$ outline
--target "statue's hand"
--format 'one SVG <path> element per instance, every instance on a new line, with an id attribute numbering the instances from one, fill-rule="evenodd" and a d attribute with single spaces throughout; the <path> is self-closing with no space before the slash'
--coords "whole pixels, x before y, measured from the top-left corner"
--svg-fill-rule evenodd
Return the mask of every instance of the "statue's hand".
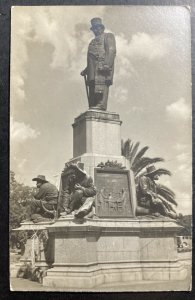
<path id="1" fill-rule="evenodd" d="M 110 67 L 109 66 L 105 64 L 103 67 L 103 70 L 106 71 L 110 71 Z"/>
<path id="2" fill-rule="evenodd" d="M 153 204 L 156 204 L 154 205 L 161 203 L 161 200 L 157 198 L 153 199 Z"/>
<path id="3" fill-rule="evenodd" d="M 87 73 L 87 69 L 86 68 L 82 71 L 81 71 L 80 75 L 83 76 L 85 76 Z"/>
<path id="4" fill-rule="evenodd" d="M 105 65 L 100 65 L 98 69 L 100 69 L 98 70 L 104 73 L 108 73 L 112 70 L 111 69 L 108 65 L 104 64 Z"/>
<path id="5" fill-rule="evenodd" d="M 76 189 L 74 190 L 82 190 L 83 188 L 80 184 L 76 183 L 78 184 L 75 184 L 74 188 Z"/>

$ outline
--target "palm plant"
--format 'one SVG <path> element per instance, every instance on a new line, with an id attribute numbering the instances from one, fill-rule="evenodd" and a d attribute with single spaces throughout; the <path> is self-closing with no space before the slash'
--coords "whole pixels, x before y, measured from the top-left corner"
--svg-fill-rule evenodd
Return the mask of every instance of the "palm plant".
<path id="1" fill-rule="evenodd" d="M 156 157 L 152 158 L 145 156 L 144 156 L 147 151 L 150 148 L 147 146 L 144 147 L 140 149 L 139 150 L 140 142 L 134 143 L 129 139 L 128 140 L 124 142 L 122 139 L 121 147 L 122 155 L 126 157 L 128 160 L 130 164 L 130 168 L 133 172 L 134 173 L 136 186 L 138 186 L 139 181 L 140 177 L 145 176 L 146 172 L 145 168 L 155 164 L 159 162 L 164 162 L 164 159 L 160 157 Z M 177 205 L 177 202 L 175 200 L 175 194 L 172 190 L 165 186 L 160 184 L 157 184 L 157 190 L 158 196 L 163 202 L 169 211 L 170 210 L 175 211 L 172 205 Z M 163 168 L 159 168 L 155 170 L 158 176 L 165 175 L 171 176 L 171 172 L 168 170 Z"/>

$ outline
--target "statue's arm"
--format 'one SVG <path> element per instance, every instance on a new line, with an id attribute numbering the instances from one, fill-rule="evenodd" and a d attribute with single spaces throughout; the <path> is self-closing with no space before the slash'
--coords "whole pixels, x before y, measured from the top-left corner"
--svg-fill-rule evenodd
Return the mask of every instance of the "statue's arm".
<path id="1" fill-rule="evenodd" d="M 144 195 L 148 194 L 148 182 L 146 177 L 144 176 L 140 178 L 139 182 L 139 186 L 141 191 Z"/>
<path id="2" fill-rule="evenodd" d="M 108 33 L 106 34 L 105 43 L 105 65 L 106 65 L 110 68 L 112 68 L 116 54 L 116 44 L 114 35 L 112 33 Z"/>
<path id="3" fill-rule="evenodd" d="M 45 188 L 42 186 L 40 188 L 33 196 L 36 200 L 40 200 L 44 198 L 46 194 Z"/>
<path id="4" fill-rule="evenodd" d="M 83 195 L 86 197 L 92 197 L 96 195 L 97 191 L 95 186 L 94 186 L 92 177 L 89 177 L 87 181 L 87 185 L 86 183 L 85 187 L 83 187 Z"/>

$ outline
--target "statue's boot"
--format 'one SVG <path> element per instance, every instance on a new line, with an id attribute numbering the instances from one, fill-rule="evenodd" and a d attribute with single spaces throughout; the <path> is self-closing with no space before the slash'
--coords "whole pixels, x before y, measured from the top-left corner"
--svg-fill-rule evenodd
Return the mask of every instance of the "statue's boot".
<path id="1" fill-rule="evenodd" d="M 136 214 L 137 216 L 148 215 L 150 214 L 150 210 L 147 208 L 139 206 L 137 206 L 136 209 Z"/>
<path id="2" fill-rule="evenodd" d="M 20 222 L 23 223 L 27 223 L 32 222 L 31 218 L 30 217 L 25 219 L 24 219 Z"/>
<path id="3" fill-rule="evenodd" d="M 64 210 L 66 211 L 60 213 L 60 217 L 63 218 L 65 218 L 73 215 L 73 211 L 71 211 L 68 209 Z"/>
<path id="4" fill-rule="evenodd" d="M 60 212 L 60 217 L 64 218 L 65 217 L 69 214 L 65 211 L 61 213 Z"/>
<path id="5" fill-rule="evenodd" d="M 69 208 L 65 208 L 63 212 L 60 212 L 60 216 L 67 216 L 65 215 L 70 214 L 71 210 Z"/>
<path id="6" fill-rule="evenodd" d="M 90 197 L 86 199 L 84 203 L 78 210 L 75 214 L 75 217 L 78 218 L 82 218 L 88 214 L 89 214 L 89 213 L 91 210 L 94 202 L 94 198 L 92 197 Z"/>
<path id="7" fill-rule="evenodd" d="M 87 215 L 84 216 L 87 218 L 98 218 L 95 213 L 95 208 L 93 205 L 90 211 L 89 211 Z"/>
<path id="8" fill-rule="evenodd" d="M 178 217 L 177 213 L 176 213 L 169 211 L 167 214 L 167 216 L 173 219 L 177 219 Z"/>
<path id="9" fill-rule="evenodd" d="M 32 219 L 33 223 L 46 222 L 51 222 L 51 219 L 50 218 L 46 218 L 39 214 L 32 214 L 31 217 L 31 221 Z"/>
<path id="10" fill-rule="evenodd" d="M 153 213 L 150 214 L 156 217 L 162 217 L 162 215 L 158 212 L 155 212 Z"/>

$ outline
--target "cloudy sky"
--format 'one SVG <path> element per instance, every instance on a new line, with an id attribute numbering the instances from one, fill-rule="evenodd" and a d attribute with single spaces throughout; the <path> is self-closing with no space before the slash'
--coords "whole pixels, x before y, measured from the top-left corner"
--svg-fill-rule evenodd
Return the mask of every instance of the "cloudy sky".
<path id="1" fill-rule="evenodd" d="M 172 177 L 162 176 L 160 181 L 174 190 L 177 197 L 179 211 L 191 214 L 191 81 L 190 40 L 190 19 L 189 10 L 185 7 L 129 6 L 53 6 L 48 7 L 13 7 L 12 12 L 11 62 L 11 103 L 10 107 L 11 149 L 11 168 L 16 174 L 18 180 L 29 185 L 33 185 L 32 178 L 39 174 L 45 174 L 48 180 L 58 184 L 60 174 L 65 164 L 72 156 L 72 147 L 73 141 L 71 124 L 77 116 L 88 109 L 84 81 L 79 72 L 86 66 L 86 54 L 89 41 L 93 38 L 93 33 L 89 30 L 92 17 L 101 17 L 107 31 L 113 32 L 116 38 L 117 52 L 115 63 L 114 85 L 110 89 L 108 105 L 108 110 L 119 113 L 123 122 L 121 132 L 123 140 L 129 138 L 135 142 L 140 141 L 142 147 L 149 145 L 148 156 L 156 156 L 165 158 L 165 163 L 157 165 L 169 169 L 172 173 Z"/>

